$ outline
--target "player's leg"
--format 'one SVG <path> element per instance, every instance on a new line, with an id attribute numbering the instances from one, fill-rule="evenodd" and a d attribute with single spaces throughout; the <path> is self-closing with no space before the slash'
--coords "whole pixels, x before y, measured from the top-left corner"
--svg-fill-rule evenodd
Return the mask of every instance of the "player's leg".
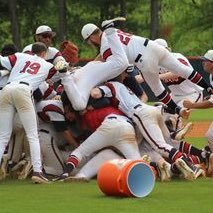
<path id="1" fill-rule="evenodd" d="M 187 159 L 184 157 L 182 153 L 170 145 L 166 143 L 166 142 L 163 135 L 158 123 L 158 117 L 161 116 L 158 109 L 157 111 L 155 107 L 150 106 L 146 106 L 146 107 L 138 109 L 138 111 L 134 113 L 133 119 L 141 131 L 144 137 L 149 143 L 152 147 L 155 150 L 159 153 L 164 157 L 168 159 L 171 163 L 175 163 L 183 173 L 185 178 L 188 179 L 196 179 L 198 175 L 199 175 L 201 171 L 196 167 Z"/>
<path id="2" fill-rule="evenodd" d="M 84 178 L 88 180 L 94 177 L 97 173 L 102 164 L 110 160 L 117 159 L 121 159 L 123 158 L 112 150 L 110 149 L 105 149 L 99 152 L 83 166 L 80 170 L 75 176 L 77 178 Z"/>
<path id="3" fill-rule="evenodd" d="M 62 156 L 57 146 L 55 139 L 51 134 L 49 131 L 45 132 L 43 130 L 39 132 L 39 139 L 41 148 L 42 160 L 44 170 L 46 174 L 53 176 L 61 175 L 63 173 L 65 166 Z"/>
<path id="4" fill-rule="evenodd" d="M 118 118 L 117 117 L 116 122 L 114 125 L 114 140 L 112 144 L 115 148 L 116 148 L 128 159 L 140 159 L 141 157 L 136 139 L 135 131 L 133 125 L 126 121 L 126 119 Z"/>
<path id="5" fill-rule="evenodd" d="M 164 67 L 171 71 L 172 72 L 187 79 L 196 84 L 207 90 L 211 95 L 212 91 L 212 87 L 209 83 L 205 81 L 201 75 L 191 67 L 185 65 L 178 61 L 169 51 L 165 49 L 165 53 L 163 58 L 159 61 L 159 65 Z"/>
<path id="6" fill-rule="evenodd" d="M 25 130 L 30 146 L 30 150 L 33 168 L 34 174 L 32 178 L 34 182 L 39 183 L 45 183 L 49 181 L 42 175 L 42 169 L 41 160 L 40 147 L 38 135 L 37 122 L 37 116 L 34 107 L 33 101 L 31 96 L 31 92 L 30 88 L 26 85 L 22 84 L 20 84 L 14 89 L 13 93 L 13 97 L 14 103 L 15 105 L 21 121 Z"/>
<path id="7" fill-rule="evenodd" d="M 114 140 L 113 135 L 114 130 L 113 126 L 114 126 L 113 122 L 109 122 L 111 121 L 107 119 L 105 119 L 102 123 L 100 127 L 92 134 L 77 148 L 71 153 L 66 162 L 69 171 L 67 172 L 70 173 L 75 168 L 78 166 L 80 161 L 84 158 L 90 157 L 92 153 L 103 148 L 111 145 Z"/>
<path id="8" fill-rule="evenodd" d="M 12 101 L 10 93 L 10 89 L 6 88 L 5 88 L 1 91 L 0 106 L 0 146 L 0 162 L 2 159 L 2 157 L 8 143 L 12 132 L 13 119 L 15 112 L 13 105 L 11 105 Z"/>

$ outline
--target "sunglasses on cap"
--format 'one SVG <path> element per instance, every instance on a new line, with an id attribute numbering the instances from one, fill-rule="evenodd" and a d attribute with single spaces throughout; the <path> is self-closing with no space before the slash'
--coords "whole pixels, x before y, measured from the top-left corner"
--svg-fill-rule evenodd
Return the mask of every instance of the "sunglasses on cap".
<path id="1" fill-rule="evenodd" d="M 53 37 L 51 33 L 44 33 L 40 34 L 43 38 L 52 38 Z"/>

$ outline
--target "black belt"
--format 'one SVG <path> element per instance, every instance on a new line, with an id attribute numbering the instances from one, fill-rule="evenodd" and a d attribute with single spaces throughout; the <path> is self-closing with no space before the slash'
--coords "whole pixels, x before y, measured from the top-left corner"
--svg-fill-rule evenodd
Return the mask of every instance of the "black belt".
<path id="1" fill-rule="evenodd" d="M 4 87 L 0 87 L 0 90 L 4 89 L 2 88 Z"/>
<path id="2" fill-rule="evenodd" d="M 30 84 L 26 82 L 20 81 L 19 84 L 24 84 L 28 86 L 30 85 Z M 12 83 L 10 82 L 6 83 L 8 84 Z"/>
<path id="3" fill-rule="evenodd" d="M 117 117 L 115 116 L 110 116 L 106 118 L 110 119 L 117 119 Z"/>
<path id="4" fill-rule="evenodd" d="M 143 105 L 139 104 L 135 106 L 134 105 L 134 109 L 138 109 L 137 108 L 142 106 Z"/>
<path id="5" fill-rule="evenodd" d="M 38 131 L 43 132 L 49 134 L 50 132 L 49 131 L 44 129 L 41 129 Z"/>
<path id="6" fill-rule="evenodd" d="M 117 117 L 115 116 L 110 116 L 106 118 L 110 119 L 117 119 Z M 134 124 L 129 120 L 127 118 L 126 122 L 130 123 L 132 125 Z"/>
<path id="7" fill-rule="evenodd" d="M 145 39 L 145 41 L 143 45 L 146 47 L 148 45 L 149 39 Z"/>
<path id="8" fill-rule="evenodd" d="M 135 61 L 136 64 L 140 59 L 142 56 L 142 55 L 143 54 L 139 53 L 136 58 Z M 149 39 L 145 39 L 144 44 L 142 44 L 146 47 L 148 45 Z"/>

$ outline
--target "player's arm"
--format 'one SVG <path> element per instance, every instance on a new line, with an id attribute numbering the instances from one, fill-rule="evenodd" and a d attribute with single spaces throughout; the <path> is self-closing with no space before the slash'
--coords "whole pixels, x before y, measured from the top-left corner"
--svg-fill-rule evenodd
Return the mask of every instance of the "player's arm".
<path id="1" fill-rule="evenodd" d="M 198 102 L 194 103 L 188 100 L 184 100 L 183 102 L 183 106 L 189 109 L 205 109 L 213 107 L 213 98 L 208 99 L 210 100 L 206 100 L 202 102 Z"/>
<path id="2" fill-rule="evenodd" d="M 0 55 L 0 67 L 2 67 L 5 69 L 1 69 L 0 72 L 0 76 L 2 76 L 2 77 L 9 74 L 11 69 L 12 69 L 12 67 L 11 63 L 13 63 L 13 61 L 10 62 L 10 61 L 9 57 L 5 56 L 7 57 L 4 57 Z M 12 55 L 10 56 L 12 61 L 13 57 L 14 59 L 14 64 L 16 60 L 16 59 L 15 55 Z"/>
<path id="3" fill-rule="evenodd" d="M 54 127 L 56 131 L 62 133 L 63 136 L 66 142 L 70 145 L 75 148 L 78 147 L 78 144 L 72 134 L 68 128 L 67 123 L 66 121 L 52 121 Z"/>
<path id="4" fill-rule="evenodd" d="M 163 73 L 159 74 L 160 79 L 163 81 L 167 82 L 168 81 L 173 81 L 179 78 L 179 76 L 175 74 L 170 72 L 165 72 L 167 73 Z"/>
<path id="5" fill-rule="evenodd" d="M 90 93 L 91 97 L 95 99 L 99 99 L 103 97 L 112 97 L 112 94 L 110 89 L 106 86 L 99 86 L 101 87 L 96 87 L 92 89 Z"/>

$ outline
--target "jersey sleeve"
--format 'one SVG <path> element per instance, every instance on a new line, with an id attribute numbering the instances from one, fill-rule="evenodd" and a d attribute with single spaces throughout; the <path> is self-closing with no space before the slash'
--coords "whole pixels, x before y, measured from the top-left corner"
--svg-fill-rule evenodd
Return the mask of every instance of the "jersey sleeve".
<path id="1" fill-rule="evenodd" d="M 98 87 L 101 91 L 102 90 L 103 97 L 112 97 L 113 96 L 111 91 L 109 87 L 105 86 L 100 86 Z"/>

